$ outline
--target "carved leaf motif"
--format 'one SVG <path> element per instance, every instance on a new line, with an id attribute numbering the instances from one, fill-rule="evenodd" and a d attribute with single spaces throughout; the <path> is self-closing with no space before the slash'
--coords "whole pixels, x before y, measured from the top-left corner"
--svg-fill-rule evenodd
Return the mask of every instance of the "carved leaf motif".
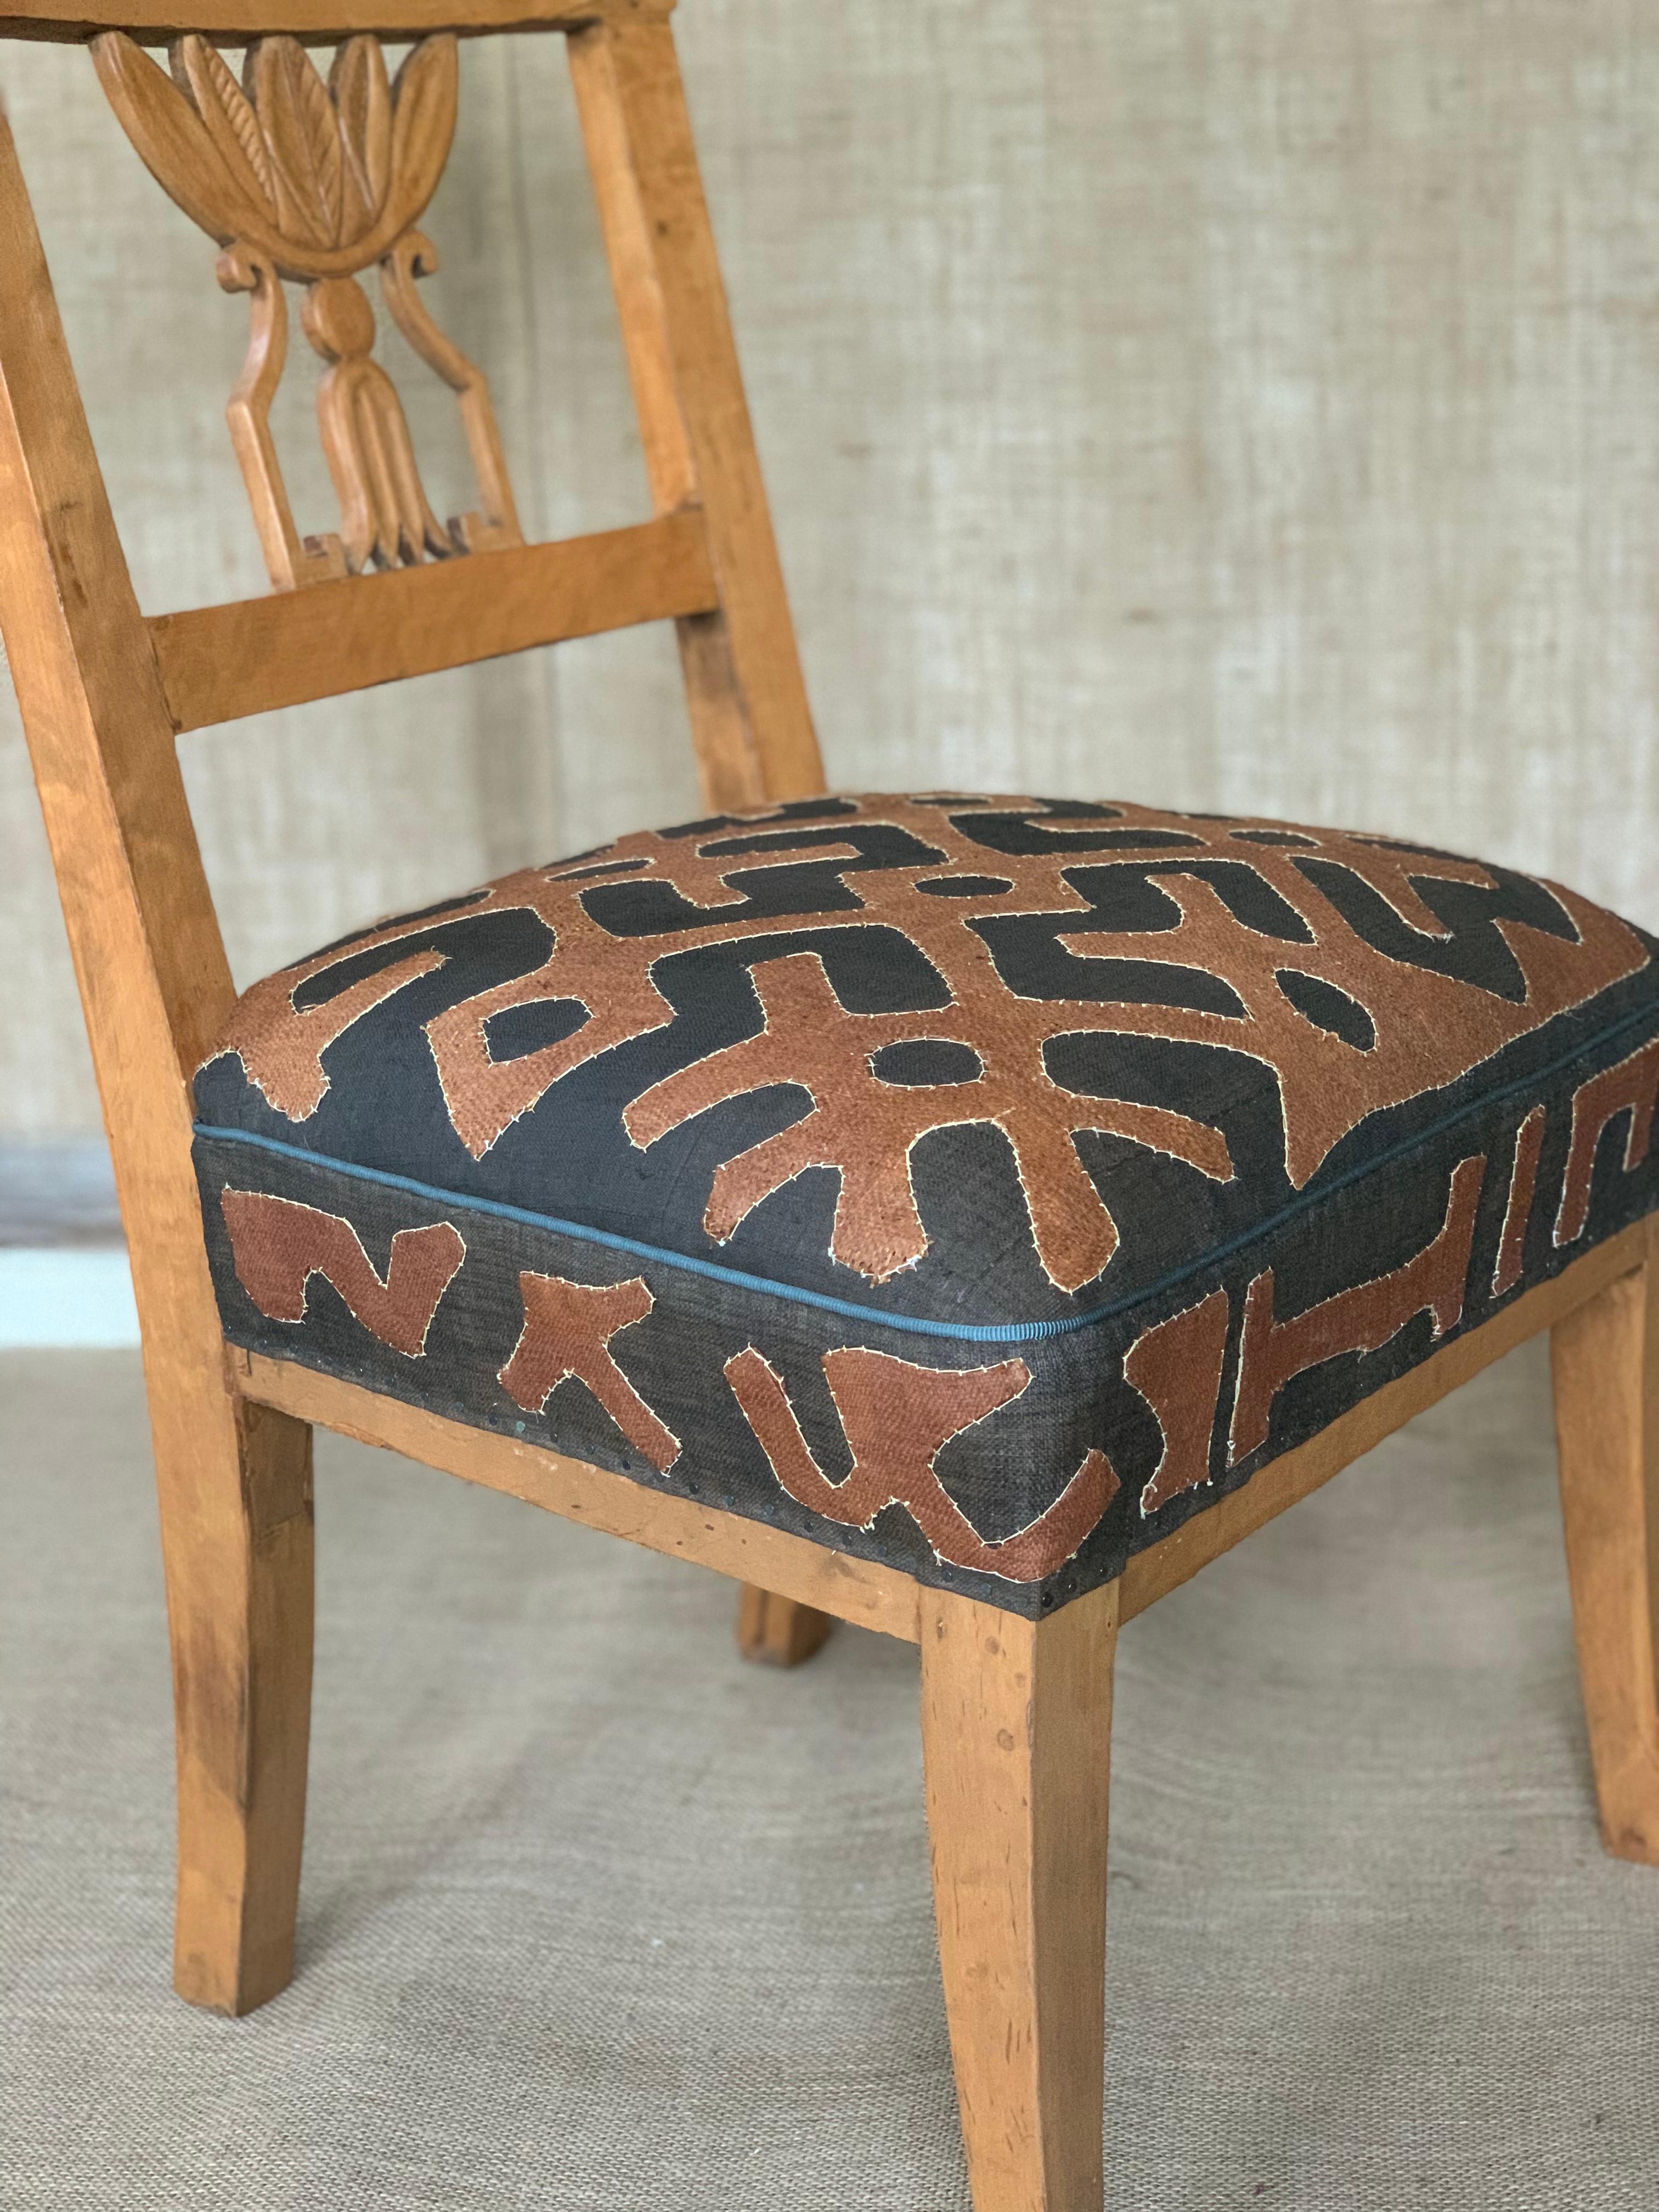
<path id="1" fill-rule="evenodd" d="M 343 160 L 337 118 L 326 88 L 302 46 L 292 37 L 282 35 L 260 40 L 249 50 L 248 73 L 253 100 L 272 160 L 281 224 L 287 234 L 325 248 L 340 244 L 343 206 Z"/>
<path id="2" fill-rule="evenodd" d="M 420 40 L 390 84 L 380 39 L 360 33 L 338 44 L 326 85 L 295 37 L 272 33 L 252 43 L 240 87 L 216 49 L 197 33 L 174 40 L 169 78 L 125 33 L 105 32 L 91 42 L 109 101 L 143 160 L 179 205 L 222 246 L 220 283 L 253 295 L 249 356 L 228 413 L 274 585 L 283 590 L 372 562 L 390 568 L 520 539 L 483 374 L 439 333 L 414 295 L 414 277 L 436 265 L 433 248 L 414 228 L 438 184 L 453 139 L 458 105 L 457 39 L 447 32 Z M 483 495 L 483 510 L 445 531 L 427 503 L 396 388 L 373 359 L 374 316 L 355 276 L 378 260 L 395 318 L 418 349 L 457 392 Z M 345 538 L 299 541 L 271 438 L 268 415 L 285 352 L 284 279 L 309 286 L 302 321 L 314 348 L 332 365 L 317 395 L 325 446 L 342 507 Z"/>
<path id="3" fill-rule="evenodd" d="M 270 156 L 253 109 L 220 53 L 198 33 L 190 33 L 175 42 L 170 56 L 174 79 L 191 99 L 221 158 L 243 190 L 271 216 L 277 211 Z"/>
<path id="4" fill-rule="evenodd" d="M 123 33 L 105 33 L 92 42 L 94 63 L 107 95 L 141 158 L 173 198 L 206 232 L 225 246 L 240 234 L 262 235 L 269 226 L 269 215 L 261 203 L 228 167 L 197 110 L 163 70 Z"/>
<path id="5" fill-rule="evenodd" d="M 380 259 L 421 215 L 437 185 L 453 139 L 458 97 L 457 42 L 453 33 L 433 33 L 412 50 L 390 87 L 378 40 L 361 34 L 341 46 L 326 88 L 299 42 L 286 35 L 265 38 L 252 47 L 243 89 L 210 45 L 193 36 L 178 41 L 173 62 L 183 91 L 125 33 L 105 33 L 93 41 L 94 57 L 110 102 L 147 167 L 192 220 L 224 246 L 237 241 L 266 258 L 283 276 L 301 282 L 353 274 Z"/>
<path id="6" fill-rule="evenodd" d="M 437 185 L 453 140 L 458 107 L 458 65 L 456 41 L 452 34 L 428 38 L 411 51 L 399 68 L 393 88 L 394 112 L 392 157 L 392 185 L 385 216 L 377 228 L 386 234 L 389 243 L 419 216 Z"/>
<path id="7" fill-rule="evenodd" d="M 337 51 L 330 79 L 330 90 L 337 112 L 344 156 L 343 216 L 340 235 L 341 243 L 348 242 L 370 228 L 383 203 L 391 178 L 392 137 L 392 100 L 381 46 L 375 38 L 362 33 L 344 43 Z"/>

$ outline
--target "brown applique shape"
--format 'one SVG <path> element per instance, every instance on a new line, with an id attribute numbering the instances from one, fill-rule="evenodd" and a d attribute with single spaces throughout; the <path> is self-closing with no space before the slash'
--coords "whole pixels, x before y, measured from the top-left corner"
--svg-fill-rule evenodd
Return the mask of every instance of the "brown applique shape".
<path id="1" fill-rule="evenodd" d="M 947 1492 L 933 1468 L 939 1452 L 950 1439 L 1020 1395 L 1030 1381 L 1030 1369 L 1018 1358 L 979 1370 L 932 1370 L 872 1350 L 843 1346 L 823 1355 L 823 1366 L 853 1458 L 851 1473 L 839 1484 L 824 1476 L 812 1456 L 781 1377 L 753 1346 L 726 1362 L 726 1376 L 782 1488 L 800 1504 L 838 1524 L 866 1529 L 889 1504 L 904 1505 L 940 1561 L 1022 1583 L 1041 1579 L 1071 1559 L 1100 1520 L 1120 1486 L 1105 1454 L 1091 1449 L 1060 1496 L 1027 1527 L 997 1542 L 983 1540 Z"/>
<path id="2" fill-rule="evenodd" d="M 1484 1156 L 1462 1160 L 1452 1174 L 1443 1226 L 1412 1261 L 1392 1273 L 1345 1290 L 1297 1316 L 1279 1322 L 1274 1313 L 1274 1276 L 1271 1267 L 1255 1277 L 1247 1296 L 1239 1376 L 1231 1430 L 1229 1462 L 1235 1465 L 1268 1442 L 1271 1407 L 1279 1391 L 1294 1376 L 1344 1352 L 1375 1353 L 1424 1310 L 1431 1312 L 1437 1340 L 1455 1328 L 1462 1318 L 1475 1221 L 1486 1167 Z"/>
<path id="3" fill-rule="evenodd" d="M 524 1308 L 524 1323 L 514 1351 L 498 1378 L 517 1404 L 528 1412 L 541 1413 L 556 1387 L 572 1376 L 582 1382 L 632 1444 L 660 1472 L 671 1467 L 680 1453 L 681 1443 L 656 1415 L 617 1364 L 609 1348 L 611 1337 L 643 1320 L 653 1310 L 654 1297 L 642 1278 L 605 1286 L 586 1285 L 524 1270 L 519 1278 Z"/>
<path id="4" fill-rule="evenodd" d="M 1209 1481 L 1211 1439 L 1220 1391 L 1231 1309 L 1227 1292 L 1218 1289 L 1197 1304 L 1142 1334 L 1124 1359 L 1124 1377 L 1147 1402 L 1163 1432 L 1163 1447 L 1158 1465 L 1141 1492 L 1139 1507 L 1145 1518 L 1172 1498 Z"/>
<path id="5" fill-rule="evenodd" d="M 1517 1130 L 1509 1193 L 1492 1284 L 1493 1298 L 1504 1297 L 1521 1280 L 1524 1268 L 1524 1249 L 1547 1121 L 1547 1109 L 1540 1103 L 1531 1109 Z"/>
<path id="6" fill-rule="evenodd" d="M 1574 1095 L 1569 1155 L 1553 1241 L 1559 1248 L 1583 1234 L 1589 1217 L 1596 1152 L 1605 1129 L 1622 1113 L 1630 1115 L 1623 1161 L 1624 1172 L 1631 1173 L 1648 1157 L 1659 1091 L 1659 1037 L 1581 1085 Z"/>
<path id="7" fill-rule="evenodd" d="M 239 1001 L 238 1014 L 263 1044 L 251 1051 L 236 1048 L 249 1078 L 273 1109 L 298 1123 L 315 1114 L 331 1085 L 323 1065 L 323 1054 L 343 1032 L 408 984 L 443 967 L 444 956 L 434 951 L 422 951 L 361 978 L 332 998 L 302 1010 L 295 1006 L 293 994 L 309 977 L 343 957 L 337 950 L 257 982 Z"/>
<path id="8" fill-rule="evenodd" d="M 878 1281 L 917 1262 L 928 1249 L 910 1180 L 913 1148 L 931 1130 L 979 1122 L 1000 1127 L 1011 1146 L 1044 1271 L 1068 1292 L 1096 1279 L 1115 1253 L 1118 1229 L 1075 1147 L 1079 1133 L 1104 1131 L 1226 1181 L 1234 1169 L 1223 1132 L 1194 1110 L 1073 1092 L 1054 1079 L 1048 1048 L 1068 1036 L 1134 1036 L 1225 1048 L 1271 1070 L 1280 1099 L 1287 1172 L 1299 1188 L 1362 1119 L 1449 1084 L 1510 1042 L 1645 966 L 1648 951 L 1627 925 L 1567 890 L 1545 886 L 1576 939 L 1513 921 L 1495 925 L 1525 981 L 1524 997 L 1509 998 L 1371 945 L 1297 865 L 1336 862 L 1432 951 L 1452 934 L 1425 901 L 1423 885 L 1492 886 L 1481 865 L 1340 832 L 1260 822 L 1223 822 L 1123 805 L 1080 823 L 1029 799 L 865 799 L 855 815 L 803 823 L 768 810 L 690 837 L 640 832 L 576 863 L 502 878 L 468 913 L 526 908 L 543 920 L 555 941 L 540 968 L 457 1003 L 426 1025 L 450 1120 L 476 1158 L 575 1067 L 668 1024 L 673 1011 L 654 981 L 658 963 L 695 947 L 813 932 L 812 951 L 774 953 L 751 968 L 761 1029 L 653 1085 L 624 1109 L 629 1135 L 644 1148 L 693 1117 L 764 1085 L 793 1084 L 811 1096 L 811 1111 L 785 1132 L 728 1157 L 712 1179 L 704 1223 L 722 1240 L 771 1192 L 810 1166 L 830 1167 L 842 1179 L 832 1249 L 836 1260 Z M 1025 998 L 1007 986 L 976 923 L 1027 915 L 1054 921 L 1060 951 L 1079 961 L 1079 988 L 1103 960 L 1195 970 L 1227 986 L 1240 1012 L 1122 1000 Z M 291 990 L 342 956 L 335 953 L 289 971 L 281 988 L 241 1002 L 222 1040 L 273 1103 L 301 1119 L 316 1089 L 316 1051 L 369 1009 L 342 1010 L 331 1036 L 319 1022 L 301 1044 Z M 902 933 L 945 982 L 950 1003 L 935 1010 L 856 1014 L 836 1000 L 820 950 L 827 936 L 876 926 Z M 838 879 L 859 908 L 756 915 L 734 878 L 855 859 L 842 833 L 854 824 L 890 824 L 939 855 L 923 865 L 847 870 Z M 581 902 L 605 873 L 673 890 L 696 918 L 649 936 L 611 936 Z M 1152 878 L 1175 919 L 1164 929 L 1107 930 L 1066 871 L 1109 877 L 1114 866 Z M 588 1019 L 559 1042 L 499 1062 L 489 1051 L 489 1022 L 507 1009 L 547 999 L 578 1001 Z M 885 1045 L 927 1039 L 968 1047 L 981 1069 L 970 1081 L 919 1087 L 883 1082 L 875 1066 Z M 1250 927 L 1197 867 L 1222 861 L 1247 871 L 1310 943 Z M 1036 852 L 989 850 L 968 834 L 985 816 L 1021 813 L 1055 840 Z M 1370 1024 L 1369 1046 L 1327 1030 L 1304 1012 L 1309 984 L 1339 991 Z M 429 918 L 392 924 L 353 945 L 354 954 L 430 926 Z M 763 838 L 823 841 L 723 853 L 746 824 Z M 1105 826 L 1119 842 L 1111 849 L 1084 849 L 1065 841 Z M 962 897 L 931 896 L 927 886 L 953 879 L 978 886 Z M 1296 971 L 1299 1004 L 1280 980 Z"/>
<path id="9" fill-rule="evenodd" d="M 848 1013 L 839 1003 L 817 952 L 757 963 L 752 978 L 766 1017 L 762 1034 L 720 1051 L 656 1085 L 627 1107 L 623 1119 L 630 1138 L 643 1149 L 712 1105 L 773 1084 L 797 1084 L 814 1102 L 808 1115 L 717 1170 L 703 1223 L 711 1236 L 724 1243 L 759 1202 L 809 1166 L 836 1168 L 841 1185 L 830 1249 L 836 1260 L 878 1282 L 917 1262 L 929 1248 L 911 1183 L 910 1155 L 919 1139 L 939 1129 L 988 1122 L 1001 1129 L 1012 1147 L 1039 1254 L 1051 1279 L 1072 1290 L 1096 1278 L 1111 1257 L 1117 1235 L 1072 1139 L 1085 1129 L 1127 1136 L 1183 1159 L 1218 1181 L 1230 1179 L 1232 1163 L 1220 1133 L 1163 1108 L 1097 1098 L 1063 1089 L 1046 1073 L 1042 1048 L 1054 1031 L 1049 1008 L 1002 993 L 988 1019 L 975 1020 L 969 1009 L 894 1016 Z M 981 1061 L 979 1078 L 961 1083 L 918 1085 L 883 1082 L 873 1066 L 876 1053 L 893 1042 L 931 1040 L 969 1044 Z"/>
<path id="10" fill-rule="evenodd" d="M 224 1187 L 220 1197 L 237 1277 L 254 1304 L 267 1318 L 294 1324 L 306 1320 L 310 1278 L 319 1273 L 334 1287 L 356 1320 L 377 1339 L 408 1358 L 422 1358 L 436 1308 L 466 1255 L 459 1231 L 449 1222 L 398 1231 L 392 1238 L 385 1279 L 374 1268 L 354 1224 L 342 1217 L 277 1196 Z"/>

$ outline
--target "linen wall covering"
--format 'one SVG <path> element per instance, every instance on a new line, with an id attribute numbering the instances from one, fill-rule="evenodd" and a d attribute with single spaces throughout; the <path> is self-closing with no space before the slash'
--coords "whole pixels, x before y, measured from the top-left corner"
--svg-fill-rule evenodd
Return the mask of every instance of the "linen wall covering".
<path id="1" fill-rule="evenodd" d="M 1415 836 L 1559 877 L 1651 926 L 1659 921 L 1659 18 L 1632 0 L 1329 8 L 1285 0 L 928 0 L 807 9 L 794 0 L 684 0 L 678 28 L 830 775 L 847 787 L 957 785 L 1282 813 Z M 181 750 L 240 983 L 373 915 L 696 807 L 670 639 L 653 634 L 598 642 L 188 738 Z M 262 588 L 258 552 L 221 416 L 244 343 L 246 305 L 216 291 L 210 247 L 143 176 L 77 50 L 7 46 L 0 70 L 142 602 L 152 610 Z M 458 148 L 431 216 L 442 318 L 490 370 L 529 530 L 605 527 L 644 512 L 644 484 L 558 40 L 469 43 Z M 9 952 L 0 1038 L 0 1139 L 96 1127 L 96 1106 L 24 751 L 9 694 L 0 708 L 0 909 Z M 447 398 L 411 362 L 404 384 L 436 505 L 447 513 L 467 492 Z M 302 527 L 332 520 L 301 349 L 278 426 Z"/>

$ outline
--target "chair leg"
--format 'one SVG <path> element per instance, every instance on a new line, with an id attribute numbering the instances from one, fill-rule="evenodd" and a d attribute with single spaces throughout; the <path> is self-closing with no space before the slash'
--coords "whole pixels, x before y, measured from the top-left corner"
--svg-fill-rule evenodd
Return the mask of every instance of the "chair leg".
<path id="1" fill-rule="evenodd" d="M 834 1617 L 754 1585 L 745 1584 L 741 1589 L 736 1634 L 740 1656 L 753 1662 L 792 1668 L 811 1658 L 821 1648 L 834 1626 Z"/>
<path id="2" fill-rule="evenodd" d="M 313 1646 L 313 1501 L 310 1427 L 276 1411 L 238 1402 L 210 1364 L 181 1363 L 170 1372 L 152 1358 L 149 1377 L 173 1658 L 178 1776 L 179 1849 L 174 1985 L 188 2002 L 240 2016 L 276 1995 L 290 1980 L 305 1803 Z"/>
<path id="3" fill-rule="evenodd" d="M 1605 1847 L 1616 1856 L 1659 1866 L 1659 1229 L 1650 1225 L 1647 1264 L 1617 1281 L 1554 1329 L 1552 1347 L 1562 1492 L 1577 1648 Z"/>
<path id="4" fill-rule="evenodd" d="M 1103 2199 L 1104 1960 L 1110 1712 L 1119 1593 L 1114 1583 L 1036 1624 L 945 1592 L 921 1591 L 922 1734 L 936 1913 L 952 2051 L 975 2212 L 1097 2212 Z"/>

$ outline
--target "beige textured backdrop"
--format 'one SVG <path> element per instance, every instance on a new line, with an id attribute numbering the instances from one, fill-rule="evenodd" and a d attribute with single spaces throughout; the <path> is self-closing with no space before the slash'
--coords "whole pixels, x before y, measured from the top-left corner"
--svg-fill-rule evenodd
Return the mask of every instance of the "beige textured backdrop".
<path id="1" fill-rule="evenodd" d="M 1659 13 L 1638 0 L 1390 0 L 1353 9 L 1287 0 L 684 0 L 681 46 L 831 779 L 878 787 L 947 782 L 1346 818 L 1544 869 L 1659 924 Z M 670 642 L 658 633 L 579 647 L 185 740 L 186 772 L 240 980 L 373 914 L 695 805 Z M 8 47 L 0 66 L 115 502 L 148 608 L 259 589 L 262 579 L 221 419 L 246 314 L 213 287 L 210 247 L 143 177 L 78 52 Z M 600 527 L 643 513 L 643 483 L 557 40 L 469 47 L 461 138 L 429 226 L 446 254 L 441 311 L 493 375 L 531 528 Z M 0 1135 L 91 1127 L 96 1110 L 22 747 L 8 696 L 0 727 Z M 435 502 L 446 512 L 467 495 L 445 398 L 409 381 Z M 328 513 L 301 373 L 286 420 L 291 482 L 308 527 Z"/>

